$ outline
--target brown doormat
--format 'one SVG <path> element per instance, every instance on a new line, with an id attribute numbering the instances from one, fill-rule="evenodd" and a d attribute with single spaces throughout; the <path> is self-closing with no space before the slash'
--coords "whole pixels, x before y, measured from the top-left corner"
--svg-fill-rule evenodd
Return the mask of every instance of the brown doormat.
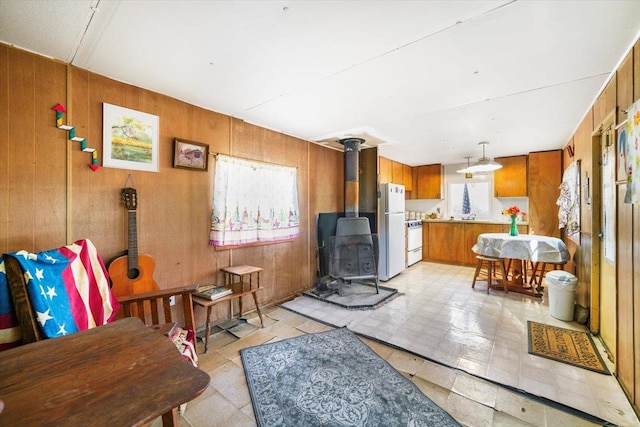
<path id="1" fill-rule="evenodd" d="M 590 335 L 585 332 L 571 330 L 528 321 L 528 350 L 529 354 L 540 356 L 604 374 L 611 375 L 598 352 Z"/>

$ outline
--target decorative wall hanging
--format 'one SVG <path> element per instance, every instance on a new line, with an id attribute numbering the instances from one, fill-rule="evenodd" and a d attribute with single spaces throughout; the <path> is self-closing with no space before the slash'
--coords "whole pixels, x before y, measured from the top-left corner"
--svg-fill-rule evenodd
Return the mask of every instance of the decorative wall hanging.
<path id="1" fill-rule="evenodd" d="M 627 186 L 624 202 L 632 204 L 638 204 L 640 200 L 640 100 L 637 100 L 628 110 L 626 132 L 626 144 L 627 154 L 626 158 Z"/>
<path id="2" fill-rule="evenodd" d="M 560 195 L 556 203 L 559 207 L 558 215 L 559 221 L 559 228 L 565 228 L 566 237 L 580 244 L 580 185 L 580 160 L 574 160 L 568 165 L 563 174 L 562 182 L 560 186 Z"/>
<path id="3" fill-rule="evenodd" d="M 617 133 L 616 156 L 616 175 L 615 179 L 617 184 L 626 184 L 628 179 L 627 168 L 628 161 L 627 160 L 628 155 L 627 142 L 627 125 L 628 121 L 626 119 L 616 127 Z"/>
<path id="4" fill-rule="evenodd" d="M 107 167 L 154 172 L 159 172 L 159 117 L 154 115 L 109 104 L 103 102 L 103 166 Z"/>
<path id="5" fill-rule="evenodd" d="M 207 171 L 208 165 L 209 145 L 207 144 L 175 138 L 174 143 L 174 168 L 180 168 L 191 169 L 203 171 Z"/>
<path id="6" fill-rule="evenodd" d="M 84 152 L 88 152 L 92 154 L 92 160 L 90 164 L 91 169 L 95 171 L 99 169 L 97 151 L 97 149 L 93 148 L 87 146 L 86 138 L 76 136 L 75 131 L 75 127 L 67 124 L 63 124 L 63 116 L 66 111 L 65 107 L 61 104 L 57 104 L 52 108 L 56 113 L 56 126 L 60 129 L 68 131 L 69 140 L 76 141 L 81 143 L 81 150 Z"/>

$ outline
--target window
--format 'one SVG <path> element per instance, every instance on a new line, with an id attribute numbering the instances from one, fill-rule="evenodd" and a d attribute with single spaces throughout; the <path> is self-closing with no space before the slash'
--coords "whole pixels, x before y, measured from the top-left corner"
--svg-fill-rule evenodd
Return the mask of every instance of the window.
<path id="1" fill-rule="evenodd" d="M 470 181 L 462 183 L 450 183 L 449 187 L 448 202 L 450 215 L 457 216 L 461 216 L 474 215 L 480 218 L 487 218 L 491 217 L 491 195 L 490 182 L 484 181 Z M 466 189 L 466 197 L 465 194 L 465 187 Z"/>

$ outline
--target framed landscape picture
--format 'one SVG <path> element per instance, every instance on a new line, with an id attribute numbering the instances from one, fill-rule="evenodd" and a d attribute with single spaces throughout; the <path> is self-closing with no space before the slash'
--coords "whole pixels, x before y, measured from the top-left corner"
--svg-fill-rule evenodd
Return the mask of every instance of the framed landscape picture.
<path id="1" fill-rule="evenodd" d="M 179 168 L 191 169 L 195 170 L 206 171 L 208 167 L 208 160 L 209 148 L 208 144 L 176 138 L 175 137 L 174 156 L 174 167 Z"/>
<path id="2" fill-rule="evenodd" d="M 159 172 L 159 117 L 154 115 L 125 108 L 114 105 L 103 103 L 103 166 L 105 167 L 155 172 Z"/>

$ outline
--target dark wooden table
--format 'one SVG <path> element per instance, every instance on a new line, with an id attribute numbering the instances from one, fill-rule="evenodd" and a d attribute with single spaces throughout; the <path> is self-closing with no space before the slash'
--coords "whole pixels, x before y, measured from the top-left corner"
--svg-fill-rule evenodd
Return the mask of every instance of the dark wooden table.
<path id="1" fill-rule="evenodd" d="M 161 416 L 165 425 L 176 421 L 174 408 L 196 397 L 206 389 L 210 380 L 209 375 L 184 360 L 175 346 L 167 337 L 147 327 L 137 318 L 126 318 L 107 325 L 58 338 L 45 340 L 0 352 L 0 399 L 5 404 L 0 416 L 0 426 L 34 425 L 46 426 L 137 426 Z"/>

